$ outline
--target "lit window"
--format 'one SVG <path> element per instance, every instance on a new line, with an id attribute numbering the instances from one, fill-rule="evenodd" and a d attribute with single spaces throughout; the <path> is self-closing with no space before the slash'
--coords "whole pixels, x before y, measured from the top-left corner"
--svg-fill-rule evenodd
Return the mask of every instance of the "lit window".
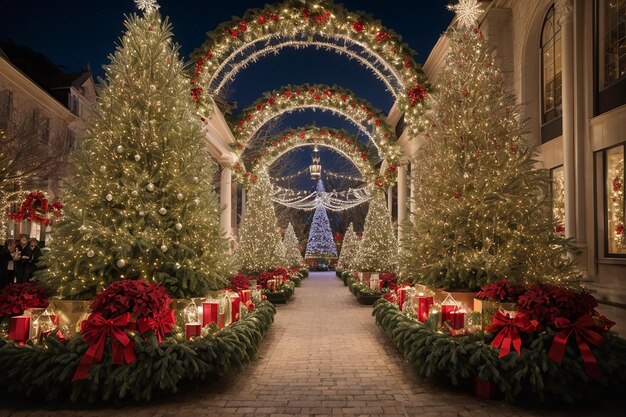
<path id="1" fill-rule="evenodd" d="M 606 194 L 607 223 L 608 251 L 609 254 L 626 254 L 626 232 L 624 229 L 626 222 L 625 214 L 624 181 L 624 145 L 607 150 L 606 154 L 605 176 Z"/>
<path id="2" fill-rule="evenodd" d="M 607 86 L 623 78 L 626 74 L 626 0 L 604 0 L 602 13 L 603 21 L 603 45 L 602 49 L 603 53 L 603 86 Z"/>
<path id="3" fill-rule="evenodd" d="M 563 166 L 560 166 L 551 170 L 552 188 L 551 187 L 552 206 L 552 214 L 555 226 L 555 232 L 561 235 L 565 235 L 565 198 L 564 175 L 564 171 Z"/>
<path id="4" fill-rule="evenodd" d="M 544 21 L 542 29 L 541 39 L 542 79 L 542 105 L 543 123 L 548 122 L 561 115 L 562 110 L 561 93 L 561 37 L 560 26 L 556 18 L 554 6 L 552 6 L 548 12 Z"/>

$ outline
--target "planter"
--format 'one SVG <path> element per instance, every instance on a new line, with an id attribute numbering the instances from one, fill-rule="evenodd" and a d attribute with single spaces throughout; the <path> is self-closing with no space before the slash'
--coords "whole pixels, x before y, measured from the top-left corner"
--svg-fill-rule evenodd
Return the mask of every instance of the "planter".
<path id="1" fill-rule="evenodd" d="M 266 294 L 267 298 L 267 300 L 271 302 L 273 304 L 286 304 L 288 301 L 290 297 L 287 293 L 283 292 L 275 292 L 273 293 L 271 292 Z"/>
<path id="2" fill-rule="evenodd" d="M 380 295 L 357 295 L 356 298 L 359 303 L 359 304 L 366 305 L 373 305 L 380 297 Z"/>

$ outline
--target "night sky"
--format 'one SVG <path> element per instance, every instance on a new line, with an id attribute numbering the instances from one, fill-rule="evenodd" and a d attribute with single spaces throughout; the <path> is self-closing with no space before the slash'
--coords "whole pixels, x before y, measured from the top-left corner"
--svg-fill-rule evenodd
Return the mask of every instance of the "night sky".
<path id="1" fill-rule="evenodd" d="M 108 62 L 108 57 L 123 30 L 124 15 L 136 12 L 133 0 L 81 0 L 30 0 L 26 1 L 0 0 L 0 41 L 10 37 L 16 42 L 43 53 L 66 71 L 78 71 L 88 62 L 96 76 L 102 76 L 101 66 Z M 329 52 L 310 50 L 286 50 L 277 56 L 266 57 L 241 72 L 228 89 L 230 99 L 238 103 L 238 111 L 250 104 L 264 92 L 287 84 L 312 83 L 336 84 L 352 90 L 359 96 L 368 100 L 386 114 L 393 104 L 391 95 L 384 90 L 383 84 L 358 64 Z M 396 31 L 417 52 L 416 61 L 424 62 L 440 35 L 445 31 L 453 16 L 446 8 L 449 0 L 344 0 L 343 4 L 350 10 L 362 10 L 381 20 L 384 25 Z M 206 39 L 206 32 L 213 30 L 219 23 L 230 20 L 234 16 L 242 16 L 248 8 L 261 8 L 268 0 L 191 1 L 187 0 L 159 0 L 161 14 L 169 17 L 173 25 L 175 41 L 180 44 L 184 59 Z M 356 129 L 338 117 L 308 111 L 285 117 L 280 120 L 277 130 L 315 123 L 321 126 L 345 128 L 356 134 Z M 308 150 L 299 150 L 291 171 L 298 171 L 310 161 Z M 325 150 L 322 154 L 322 163 L 341 165 L 345 169 L 348 164 L 340 164 L 335 153 Z M 277 164 L 285 164 L 283 157 Z"/>

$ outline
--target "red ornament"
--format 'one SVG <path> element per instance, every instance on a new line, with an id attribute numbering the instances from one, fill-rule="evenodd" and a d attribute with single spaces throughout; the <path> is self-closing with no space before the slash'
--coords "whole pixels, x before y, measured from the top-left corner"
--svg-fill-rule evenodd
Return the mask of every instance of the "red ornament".
<path id="1" fill-rule="evenodd" d="M 257 19 L 257 23 L 262 24 L 266 23 L 267 20 L 265 16 L 261 16 Z"/>
<path id="2" fill-rule="evenodd" d="M 314 96 L 314 100 L 317 101 L 321 100 L 321 96 L 318 94 Z"/>
<path id="3" fill-rule="evenodd" d="M 460 199 L 461 197 L 461 193 L 459 192 L 455 192 L 453 195 L 454 198 L 456 199 Z"/>
<path id="4" fill-rule="evenodd" d="M 347 100 L 347 96 L 346 94 L 342 94 L 341 96 L 341 100 L 344 102 L 348 101 Z"/>
<path id="5" fill-rule="evenodd" d="M 365 152 L 361 152 L 361 156 L 362 160 L 365 160 L 363 161 L 367 160 L 367 156 Z"/>
<path id="6" fill-rule="evenodd" d="M 383 31 L 379 31 L 376 35 L 374 40 L 378 43 L 382 42 L 387 39 L 391 38 L 392 36 L 389 32 Z"/>
<path id="7" fill-rule="evenodd" d="M 616 231 L 615 229 L 616 234 L 621 235 L 623 233 L 624 229 L 624 225 L 620 223 L 616 227 Z"/>
<path id="8" fill-rule="evenodd" d="M 247 24 L 243 21 L 241 21 L 238 25 L 240 32 L 245 32 L 248 28 Z"/>
<path id="9" fill-rule="evenodd" d="M 410 68 L 411 66 L 411 59 L 407 56 L 405 56 L 403 60 L 404 66 L 406 68 Z"/>
<path id="10" fill-rule="evenodd" d="M 311 14 L 311 10 L 305 7 L 301 10 L 301 14 L 303 18 L 308 20 Z"/>
<path id="11" fill-rule="evenodd" d="M 198 103 L 203 92 L 203 91 L 202 87 L 195 87 L 191 89 L 191 93 L 193 101 L 196 103 Z"/>
<path id="12" fill-rule="evenodd" d="M 364 28 L 364 21 L 363 19 L 359 19 L 354 23 L 352 27 L 354 31 L 359 32 L 363 32 Z"/>
<path id="13" fill-rule="evenodd" d="M 263 104 L 259 104 L 256 106 L 256 110 L 258 111 L 261 111 L 263 108 Z"/>
<path id="14" fill-rule="evenodd" d="M 272 104 L 272 105 L 275 104 L 275 100 L 276 101 L 274 97 L 271 97 L 267 99 L 267 103 Z"/>
<path id="15" fill-rule="evenodd" d="M 426 95 L 426 91 L 423 86 L 420 85 L 422 84 L 416 83 L 415 85 L 408 90 L 407 94 L 410 101 L 410 107 L 414 107 L 417 103 L 423 101 Z"/>
<path id="16" fill-rule="evenodd" d="M 195 71 L 196 76 L 200 75 L 202 68 L 204 64 L 204 59 L 203 57 L 199 57 L 196 64 L 194 73 Z"/>
<path id="17" fill-rule="evenodd" d="M 326 11 L 325 11 L 315 14 L 314 18 L 314 22 L 318 25 L 321 25 L 327 22 L 330 18 L 330 12 Z"/>
<path id="18" fill-rule="evenodd" d="M 283 96 L 287 98 L 290 98 L 294 95 L 289 91 L 287 91 L 283 93 Z"/>
<path id="19" fill-rule="evenodd" d="M 381 120 L 377 119 L 375 121 L 375 125 L 378 126 L 380 126 L 381 122 Z"/>
<path id="20" fill-rule="evenodd" d="M 232 38 L 238 38 L 239 34 L 239 31 L 236 29 L 228 29 L 227 31 Z"/>
<path id="21" fill-rule="evenodd" d="M 205 55 L 206 60 L 210 60 L 212 58 L 212 54 L 211 50 L 208 50 Z"/>

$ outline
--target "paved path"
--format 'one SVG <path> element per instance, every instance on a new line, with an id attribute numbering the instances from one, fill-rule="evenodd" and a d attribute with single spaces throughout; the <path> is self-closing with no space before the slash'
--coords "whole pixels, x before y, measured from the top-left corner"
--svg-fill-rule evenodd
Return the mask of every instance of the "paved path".
<path id="1" fill-rule="evenodd" d="M 590 410 L 547 410 L 513 407 L 500 402 L 481 401 L 468 394 L 444 388 L 438 388 L 416 376 L 402 361 L 383 333 L 374 323 L 370 307 L 361 306 L 331 271 L 330 273 L 313 273 L 305 280 L 288 305 L 279 307 L 275 322 L 262 344 L 258 359 L 244 371 L 208 384 L 181 387 L 182 394 L 161 399 L 146 405 L 133 405 L 115 409 L 62 409 L 54 411 L 23 409 L 8 410 L 6 400 L 0 403 L 0 416 L 84 416 L 165 417 L 236 416 L 274 417 L 298 415 L 359 416 L 463 416 L 467 417 L 502 416 L 537 416 L 541 415 L 584 416 L 592 415 Z M 605 416 L 614 412 L 606 409 L 596 412 Z"/>

